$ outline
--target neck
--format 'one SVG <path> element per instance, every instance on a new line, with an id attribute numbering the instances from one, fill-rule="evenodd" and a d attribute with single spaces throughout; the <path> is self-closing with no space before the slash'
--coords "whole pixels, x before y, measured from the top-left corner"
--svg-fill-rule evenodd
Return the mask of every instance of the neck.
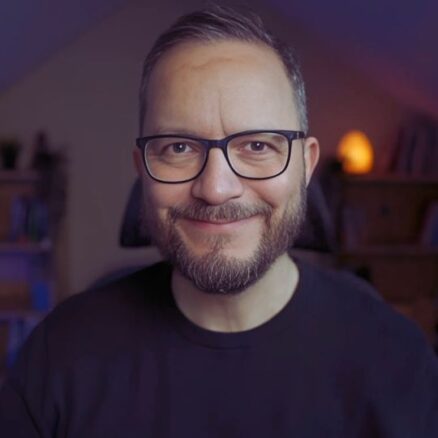
<path id="1" fill-rule="evenodd" d="M 262 278 L 242 292 L 234 295 L 209 294 L 201 291 L 194 286 L 192 282 L 184 277 L 175 269 L 172 275 L 172 288 L 174 297 L 178 307 L 185 316 L 195 324 L 208 330 L 223 332 L 237 332 L 252 329 L 268 321 L 283 309 L 291 298 L 296 288 L 299 275 L 297 267 L 286 253 L 277 259 Z"/>

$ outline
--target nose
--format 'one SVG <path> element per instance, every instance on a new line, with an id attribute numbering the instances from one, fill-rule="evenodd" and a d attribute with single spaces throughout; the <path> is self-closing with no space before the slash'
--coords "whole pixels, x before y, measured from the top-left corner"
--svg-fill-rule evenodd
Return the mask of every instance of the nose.
<path id="1" fill-rule="evenodd" d="M 232 171 L 222 151 L 218 148 L 214 148 L 209 151 L 209 155 L 204 169 L 200 176 L 194 180 L 192 187 L 192 196 L 202 200 L 211 205 L 219 205 L 241 196 L 243 192 L 243 187 L 241 179 Z"/>

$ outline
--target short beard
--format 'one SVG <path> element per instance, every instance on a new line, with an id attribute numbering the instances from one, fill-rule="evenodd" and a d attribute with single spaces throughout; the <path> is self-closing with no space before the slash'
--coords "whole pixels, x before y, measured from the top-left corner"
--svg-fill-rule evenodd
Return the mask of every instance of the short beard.
<path id="1" fill-rule="evenodd" d="M 232 203 L 219 206 L 211 206 L 199 200 L 194 201 L 186 207 L 173 207 L 169 209 L 167 220 L 163 223 L 154 214 L 147 214 L 143 221 L 149 232 L 153 241 L 157 246 L 164 257 L 200 290 L 206 293 L 228 295 L 240 293 L 260 279 L 279 256 L 285 253 L 291 248 L 301 229 L 306 214 L 306 187 L 303 179 L 297 198 L 292 199 L 279 221 L 273 221 L 273 210 L 271 206 L 265 203 L 253 206 L 244 206 L 240 204 Z M 200 256 L 195 255 L 185 244 L 175 225 L 178 218 L 187 218 L 197 220 L 242 220 L 256 215 L 264 217 L 265 227 L 254 255 L 244 260 L 234 257 L 224 255 L 222 251 L 231 237 L 214 235 L 207 238 L 211 247 L 210 251 Z"/>

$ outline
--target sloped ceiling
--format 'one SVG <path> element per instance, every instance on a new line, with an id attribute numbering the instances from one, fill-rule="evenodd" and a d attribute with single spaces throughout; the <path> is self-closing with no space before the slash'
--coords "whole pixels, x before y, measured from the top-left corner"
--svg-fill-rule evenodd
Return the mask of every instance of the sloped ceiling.
<path id="1" fill-rule="evenodd" d="M 269 5 L 278 9 L 279 13 L 289 18 L 292 26 L 297 23 L 319 36 L 324 43 L 336 51 L 348 62 L 352 63 L 379 86 L 385 89 L 403 103 L 438 117 L 438 4 L 437 0 L 369 0 L 365 1 L 351 0 L 308 0 L 304 1 L 280 0 L 265 0 Z M 17 0 L 0 3 L 0 94 L 15 82 L 107 15 L 130 0 L 92 0 L 82 1 L 60 0 Z"/>
<path id="2" fill-rule="evenodd" d="M 344 60 L 353 64 L 377 84 L 403 102 L 417 109 L 438 117 L 438 0 L 368 0 L 364 1 L 352 0 L 307 0 L 303 1 L 271 0 L 271 4 L 276 6 L 284 15 L 289 17 L 292 25 L 295 21 L 305 26 L 312 32 L 320 36 L 322 41 L 340 54 Z"/>
<path id="3" fill-rule="evenodd" d="M 17 81 L 30 71 L 73 40 L 101 19 L 112 12 L 118 7 L 124 4 L 127 0 L 84 0 L 80 1 L 64 0 L 1 0 L 0 5 L 0 93 Z"/>

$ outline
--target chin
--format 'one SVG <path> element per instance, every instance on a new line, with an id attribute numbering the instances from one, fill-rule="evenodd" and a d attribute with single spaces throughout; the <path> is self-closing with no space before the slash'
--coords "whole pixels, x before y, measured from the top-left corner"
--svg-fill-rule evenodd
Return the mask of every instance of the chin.
<path id="1" fill-rule="evenodd" d="M 215 254 L 225 258 L 242 261 L 250 259 L 254 256 L 260 243 L 260 239 L 248 239 L 239 238 L 239 236 L 221 235 L 205 235 L 195 241 L 182 233 L 178 233 L 179 235 L 178 239 L 184 246 L 187 252 L 196 257 L 204 257 L 211 254 Z"/>

